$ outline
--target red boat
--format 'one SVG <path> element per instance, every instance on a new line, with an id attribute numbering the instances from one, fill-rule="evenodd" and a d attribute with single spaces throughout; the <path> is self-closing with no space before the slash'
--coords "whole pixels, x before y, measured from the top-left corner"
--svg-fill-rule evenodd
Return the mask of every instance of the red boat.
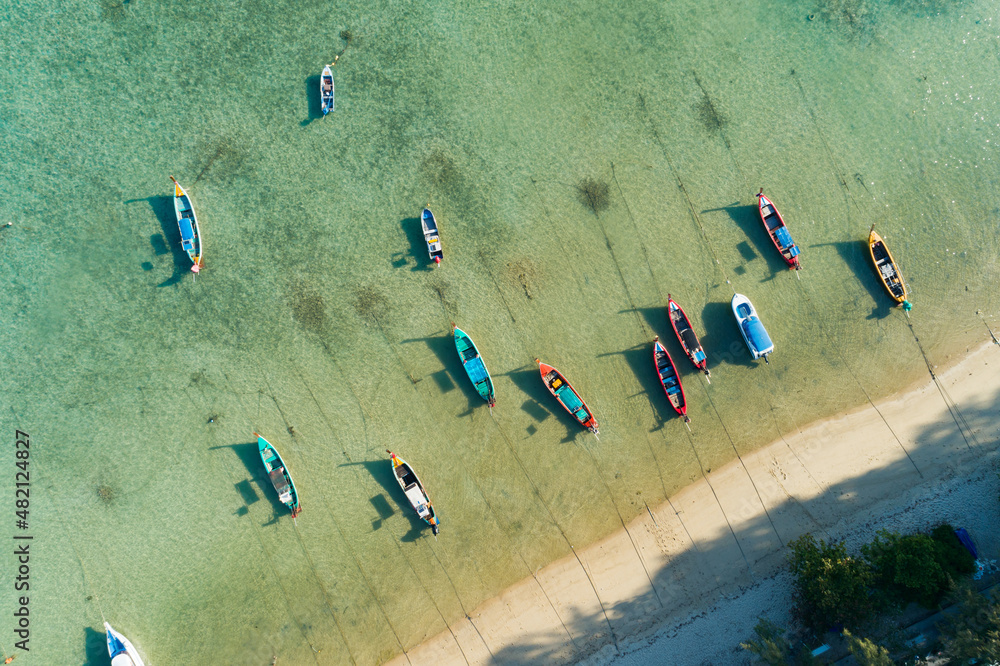
<path id="1" fill-rule="evenodd" d="M 763 193 L 762 187 L 757 196 L 759 200 L 759 214 L 768 234 L 790 269 L 801 270 L 799 258 L 800 250 L 792 239 L 783 219 L 771 201 Z"/>
<path id="2" fill-rule="evenodd" d="M 589 408 L 571 385 L 559 371 L 536 358 L 542 379 L 548 389 L 572 416 L 583 426 L 598 436 L 598 423 Z"/>
<path id="3" fill-rule="evenodd" d="M 706 375 L 706 379 L 710 383 L 710 371 L 708 367 L 707 356 L 685 312 L 672 298 L 668 293 L 668 313 L 670 321 L 679 342 L 693 364 Z"/>
<path id="4" fill-rule="evenodd" d="M 676 366 L 666 349 L 659 341 L 659 336 L 654 337 L 653 358 L 661 384 L 671 405 L 679 415 L 684 417 L 685 422 L 689 422 L 690 418 L 686 414 L 687 408 L 685 395 Z"/>

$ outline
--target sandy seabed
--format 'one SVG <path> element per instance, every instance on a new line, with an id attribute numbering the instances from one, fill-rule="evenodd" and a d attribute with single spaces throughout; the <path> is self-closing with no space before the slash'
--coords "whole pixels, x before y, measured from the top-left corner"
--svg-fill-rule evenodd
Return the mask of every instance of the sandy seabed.
<path id="1" fill-rule="evenodd" d="M 928 529 L 943 521 L 968 528 L 984 559 L 996 559 L 1000 548 L 1000 489 L 996 461 L 1000 432 L 1000 348 L 991 342 L 974 350 L 931 381 L 879 402 L 812 424 L 712 472 L 615 533 L 541 569 L 481 605 L 466 618 L 393 660 L 392 664 L 582 663 L 627 666 L 659 664 L 749 663 L 749 655 L 738 649 L 762 615 L 780 624 L 790 619 L 791 579 L 784 568 L 788 542 L 807 532 L 825 540 L 844 540 L 851 549 L 869 540 L 880 529 L 908 532 Z"/>

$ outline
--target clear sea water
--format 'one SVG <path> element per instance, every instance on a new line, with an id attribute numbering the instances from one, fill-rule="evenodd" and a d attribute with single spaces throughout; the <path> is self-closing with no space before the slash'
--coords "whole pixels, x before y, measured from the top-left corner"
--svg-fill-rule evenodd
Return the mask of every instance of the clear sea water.
<path id="1" fill-rule="evenodd" d="M 914 333 L 932 365 L 946 363 L 999 327 L 1000 25 L 994 2 L 937 0 L 567 3 L 225 2 L 10 1 L 0 17 L 0 170 L 6 190 L 0 204 L 0 284 L 2 387 L 4 535 L 13 536 L 14 429 L 31 433 L 32 647 L 16 664 L 106 664 L 102 617 L 131 638 L 151 663 L 377 664 L 433 635 L 531 571 L 609 532 L 714 467 L 814 420 L 897 391 L 928 376 Z M 863 242 L 873 222 L 894 251 L 911 290 L 913 332 L 874 279 Z M 386 448 L 406 458 L 423 478 L 444 524 L 437 540 L 414 519 L 391 476 Z M 535 356 L 559 368 L 587 400 L 601 423 L 600 442 L 573 423 L 540 385 Z M 170 173 L 190 191 L 204 233 L 206 267 L 194 282 L 172 214 Z M 276 444 L 294 475 L 305 509 L 295 525 L 266 481 L 252 434 L 256 429 Z M 650 346 L 659 333 L 682 367 L 692 418 L 690 433 L 670 411 L 654 375 Z M 710 387 L 682 358 L 662 309 L 670 292 L 692 316 L 712 363 Z M 729 310 L 734 289 L 751 297 L 777 346 L 769 365 L 750 361 Z M 497 385 L 493 417 L 465 378 L 449 334 L 454 320 L 476 340 Z M 763 186 L 803 250 L 800 278 L 785 269 L 757 219 L 754 194 Z M 444 265 L 430 269 L 416 219 L 425 203 L 438 215 L 445 252 Z M 340 52 L 335 113 L 318 117 L 318 72 Z M 5 581 L 0 600 L 0 644 L 9 654 L 15 594 Z"/>

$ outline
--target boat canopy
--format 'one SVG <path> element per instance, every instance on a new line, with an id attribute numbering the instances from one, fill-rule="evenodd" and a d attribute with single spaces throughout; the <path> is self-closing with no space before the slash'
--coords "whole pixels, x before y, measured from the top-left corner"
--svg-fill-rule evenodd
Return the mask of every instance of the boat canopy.
<path id="1" fill-rule="evenodd" d="M 760 320 L 756 317 L 751 316 L 742 323 L 743 328 L 748 341 L 757 353 L 762 353 L 772 348 L 773 344 Z"/>
<path id="2" fill-rule="evenodd" d="M 192 241 L 195 237 L 194 231 L 190 219 L 185 217 L 179 219 L 179 224 L 182 241 Z"/>
<path id="3" fill-rule="evenodd" d="M 562 386 L 556 390 L 556 394 L 570 412 L 576 413 L 580 409 L 584 407 L 583 402 L 568 385 L 562 383 Z"/>
<path id="4" fill-rule="evenodd" d="M 775 232 L 775 237 L 780 245 L 783 249 L 787 249 L 795 244 L 786 226 L 781 226 Z"/>
<path id="5" fill-rule="evenodd" d="M 465 363 L 465 367 L 470 378 L 474 384 L 478 384 L 488 379 L 489 377 L 483 362 L 478 356 Z"/>
<path id="6" fill-rule="evenodd" d="M 132 659 L 125 651 L 119 654 L 112 658 L 111 662 L 111 666 L 136 666 L 134 661 Z"/>
<path id="7" fill-rule="evenodd" d="M 412 484 L 403 490 L 411 504 L 415 509 L 420 517 L 424 518 L 431 513 L 427 503 L 427 499 L 425 493 L 418 484 Z"/>
<path id="8" fill-rule="evenodd" d="M 279 498 L 283 503 L 291 501 L 291 489 L 288 483 L 284 468 L 278 467 L 269 473 L 271 481 L 279 495 Z"/>

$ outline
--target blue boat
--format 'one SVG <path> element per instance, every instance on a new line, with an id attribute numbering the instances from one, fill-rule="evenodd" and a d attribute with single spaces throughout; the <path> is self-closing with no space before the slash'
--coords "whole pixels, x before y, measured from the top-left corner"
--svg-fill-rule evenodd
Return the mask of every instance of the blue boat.
<path id="1" fill-rule="evenodd" d="M 144 663 L 136 649 L 130 641 L 111 627 L 109 623 L 105 622 L 104 626 L 106 630 L 107 643 L 112 666 L 144 666 Z"/>
<path id="2" fill-rule="evenodd" d="M 774 345 L 759 318 L 755 309 L 750 301 L 746 296 L 736 293 L 732 300 L 732 308 L 744 339 L 754 359 L 759 359 L 762 355 L 767 363 L 767 356 L 774 351 Z"/>
<path id="3" fill-rule="evenodd" d="M 320 87 L 322 112 L 324 117 L 329 113 L 334 110 L 335 102 L 335 87 L 331 69 L 331 65 L 326 65 L 323 70 L 320 79 Z"/>
<path id="4" fill-rule="evenodd" d="M 453 323 L 453 330 L 456 347 L 463 364 L 465 370 L 480 396 L 486 401 L 491 410 L 495 403 L 495 396 L 493 382 L 475 344 L 470 337 Z"/>
<path id="5" fill-rule="evenodd" d="M 174 177 L 170 176 L 175 185 L 174 206 L 182 243 L 182 247 L 193 263 L 191 271 L 197 274 L 200 270 L 203 257 L 202 237 L 197 219 L 189 197 Z"/>
<path id="6" fill-rule="evenodd" d="M 271 443 L 257 433 L 253 433 L 258 439 L 259 452 L 269 478 L 278 494 L 280 501 L 290 509 L 293 519 L 301 512 L 298 495 L 292 478 L 280 455 Z"/>
<path id="7" fill-rule="evenodd" d="M 443 258 L 443 251 L 441 242 L 435 217 L 429 208 L 424 208 L 421 214 L 421 221 L 423 234 L 428 248 L 428 252 L 431 259 L 436 265 L 440 264 Z"/>

